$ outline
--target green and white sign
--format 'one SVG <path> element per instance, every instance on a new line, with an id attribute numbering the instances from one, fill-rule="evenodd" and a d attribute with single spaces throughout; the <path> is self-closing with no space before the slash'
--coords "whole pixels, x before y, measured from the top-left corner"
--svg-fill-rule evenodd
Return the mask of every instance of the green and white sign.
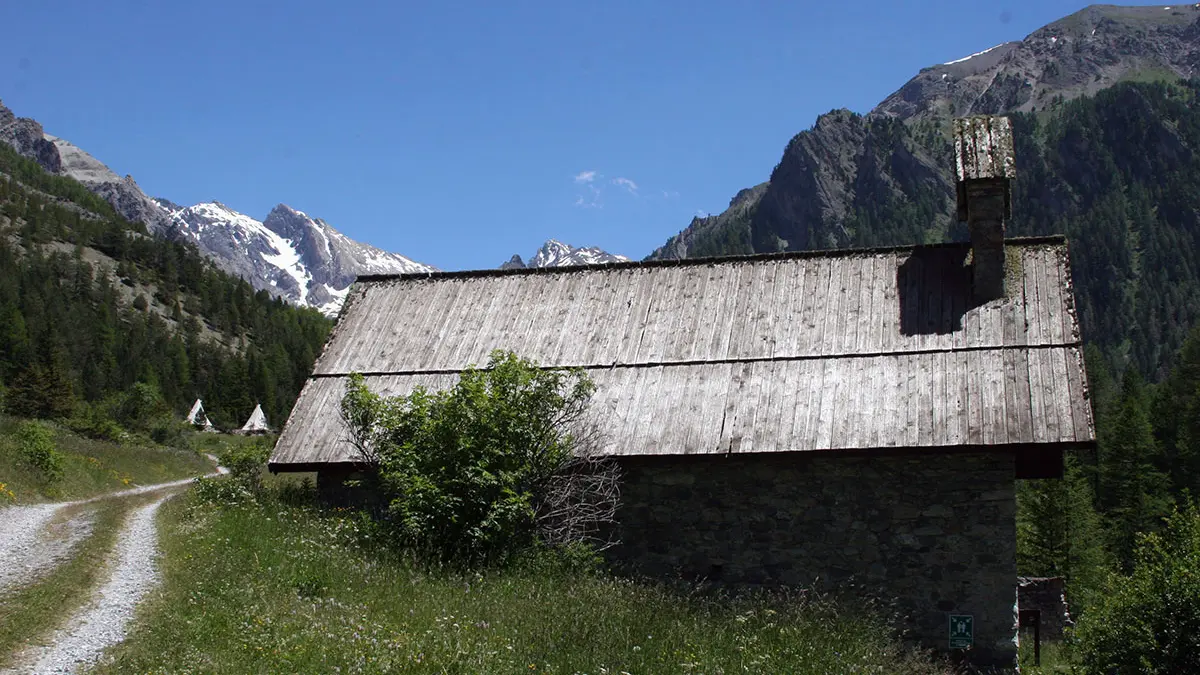
<path id="1" fill-rule="evenodd" d="M 951 614 L 949 617 L 949 649 L 968 649 L 972 647 L 973 643 L 973 615 L 961 615 Z"/>

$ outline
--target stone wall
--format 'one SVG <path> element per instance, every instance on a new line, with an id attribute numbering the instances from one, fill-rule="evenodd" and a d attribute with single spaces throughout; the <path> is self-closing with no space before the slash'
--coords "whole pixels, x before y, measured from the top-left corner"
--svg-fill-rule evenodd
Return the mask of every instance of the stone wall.
<path id="1" fill-rule="evenodd" d="M 966 656 L 975 663 L 1004 666 L 1015 665 L 1016 599 L 1014 458 L 1008 452 L 985 454 L 932 454 L 897 456 L 788 455 L 648 457 L 623 459 L 622 505 L 618 518 L 621 544 L 612 551 L 615 562 L 626 570 L 655 577 L 702 578 L 725 584 L 809 586 L 840 591 L 853 587 L 894 603 L 904 616 L 908 636 L 929 647 L 947 650 L 949 614 L 969 614 L 974 616 L 974 649 Z"/>

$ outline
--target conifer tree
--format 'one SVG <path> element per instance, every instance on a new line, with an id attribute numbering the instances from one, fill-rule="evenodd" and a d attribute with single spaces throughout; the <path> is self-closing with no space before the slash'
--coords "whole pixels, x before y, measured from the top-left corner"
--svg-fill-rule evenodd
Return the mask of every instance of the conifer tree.
<path id="1" fill-rule="evenodd" d="M 1152 531 L 1169 511 L 1171 502 L 1168 478 L 1157 468 L 1160 462 L 1159 451 L 1146 408 L 1144 388 L 1136 371 L 1130 369 L 1123 379 L 1121 401 L 1100 439 L 1100 507 L 1108 521 L 1109 547 L 1119 564 L 1125 567 L 1132 563 L 1137 533 Z"/>

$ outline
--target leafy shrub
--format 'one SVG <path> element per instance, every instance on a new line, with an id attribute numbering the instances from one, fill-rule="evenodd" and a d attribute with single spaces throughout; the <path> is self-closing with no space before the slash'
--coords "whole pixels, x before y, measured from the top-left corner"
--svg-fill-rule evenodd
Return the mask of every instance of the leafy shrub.
<path id="1" fill-rule="evenodd" d="M 195 484 L 194 494 L 199 501 L 219 505 L 236 505 L 259 501 L 265 490 L 262 478 L 262 471 L 269 457 L 271 447 L 269 443 L 261 439 L 250 443 L 228 445 L 218 453 L 218 462 L 230 472 L 226 476 L 198 478 Z M 288 498 L 296 498 L 289 493 Z"/>
<path id="2" fill-rule="evenodd" d="M 74 414 L 66 423 L 71 430 L 85 437 L 113 442 L 119 442 L 125 440 L 129 434 L 115 421 L 111 417 L 102 405 L 95 405 L 84 402 L 78 405 Z"/>
<path id="3" fill-rule="evenodd" d="M 237 444 L 232 446 L 219 453 L 218 458 L 221 465 L 229 470 L 229 482 L 236 483 L 251 495 L 258 494 L 263 490 L 262 472 L 270 456 L 271 446 L 263 440 L 257 440 L 253 443 Z"/>
<path id="4" fill-rule="evenodd" d="M 1114 577 L 1111 589 L 1092 609 L 1081 617 L 1076 634 L 1082 662 L 1088 673 L 1200 673 L 1200 513 L 1194 504 L 1183 510 L 1174 512 L 1161 532 L 1142 536 L 1131 575 Z"/>
<path id="5" fill-rule="evenodd" d="M 615 507 L 616 477 L 614 465 L 597 462 L 577 462 L 580 423 L 595 386 L 582 370 L 545 370 L 508 352 L 495 351 L 485 369 L 467 368 L 454 388 L 433 393 L 419 387 L 407 396 L 384 398 L 369 391 L 360 375 L 352 375 L 342 402 L 342 416 L 365 460 L 378 466 L 380 487 L 387 502 L 387 518 L 401 542 L 450 562 L 500 562 L 540 541 L 557 544 L 588 538 Z M 588 511 L 578 504 L 601 505 L 599 511 Z"/>
<path id="6" fill-rule="evenodd" d="M 62 479 L 64 470 L 64 461 L 62 455 L 57 451 L 51 429 L 42 423 L 30 421 L 21 423 L 16 434 L 19 454 L 23 462 L 40 473 L 47 482 L 56 483 Z"/>
<path id="7" fill-rule="evenodd" d="M 137 382 L 127 391 L 115 397 L 109 404 L 113 409 L 113 416 L 126 428 L 148 432 L 156 421 L 170 416 L 170 410 L 164 401 L 160 392 L 154 385 L 143 382 Z"/>
<path id="8" fill-rule="evenodd" d="M 255 494 L 248 489 L 242 482 L 222 477 L 200 477 L 194 483 L 194 495 L 200 502 L 219 505 L 235 505 L 255 501 Z"/>
<path id="9" fill-rule="evenodd" d="M 170 417 L 160 417 L 149 425 L 148 434 L 151 440 L 161 445 L 182 448 L 188 448 L 192 430 L 190 425 Z"/>

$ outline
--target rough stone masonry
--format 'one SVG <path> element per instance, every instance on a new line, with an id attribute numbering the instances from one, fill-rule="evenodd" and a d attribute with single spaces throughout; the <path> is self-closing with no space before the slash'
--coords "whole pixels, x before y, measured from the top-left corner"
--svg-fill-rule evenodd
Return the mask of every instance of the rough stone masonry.
<path id="1" fill-rule="evenodd" d="M 907 637 L 929 647 L 946 650 L 949 615 L 970 613 L 974 618 L 973 662 L 1011 666 L 1015 656 L 1016 613 L 1014 455 L 1002 451 L 984 454 L 958 454 L 837 457 L 799 454 L 744 456 L 665 456 L 623 459 L 625 475 L 619 520 L 621 541 L 613 557 L 631 571 L 656 577 L 681 576 L 733 585 L 810 587 L 872 596 L 891 602 L 906 617 Z"/>

